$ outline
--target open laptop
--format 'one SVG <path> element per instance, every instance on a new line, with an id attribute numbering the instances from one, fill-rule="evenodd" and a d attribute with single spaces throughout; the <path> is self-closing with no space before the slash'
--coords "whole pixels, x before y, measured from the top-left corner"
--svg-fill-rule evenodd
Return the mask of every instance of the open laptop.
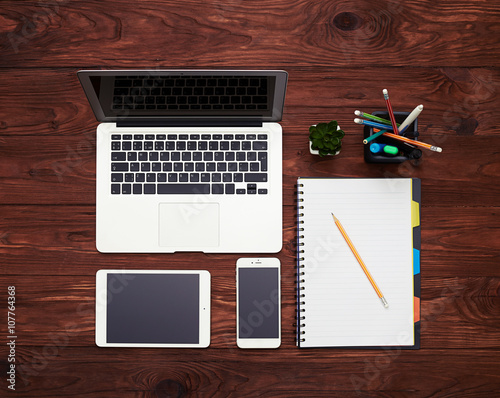
<path id="1" fill-rule="evenodd" d="M 287 81 L 286 71 L 212 70 L 124 70 L 104 71 L 78 71 L 78 76 L 99 124 L 97 131 L 97 177 L 96 246 L 100 252 L 175 252 L 179 251 L 272 253 L 280 251 L 282 246 L 282 128 L 277 122 L 281 120 Z"/>

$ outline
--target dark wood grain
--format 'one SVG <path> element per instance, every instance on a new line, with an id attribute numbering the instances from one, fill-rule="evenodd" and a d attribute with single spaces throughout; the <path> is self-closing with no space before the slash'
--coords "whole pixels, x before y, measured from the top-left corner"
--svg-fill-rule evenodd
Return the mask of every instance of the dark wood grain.
<path id="1" fill-rule="evenodd" d="M 90 1 L 70 0 L 22 1 L 0 1 L 0 303 L 0 370 L 4 378 L 9 367 L 6 325 L 7 286 L 16 286 L 16 358 L 17 370 L 16 391 L 7 391 L 5 378 L 0 385 L 0 396 L 39 397 L 369 397 L 491 397 L 500 396 L 500 119 L 498 112 L 500 101 L 500 7 L 498 2 L 437 0 L 433 2 L 356 0 L 352 1 L 273 0 L 269 1 Z M 97 124 L 76 76 L 79 69 L 135 69 L 167 69 L 171 68 L 284 69 L 290 74 L 283 118 L 283 249 L 276 255 L 282 262 L 282 346 L 277 350 L 240 350 L 235 346 L 235 261 L 246 254 L 101 254 L 95 249 L 95 132 Z M 414 176 L 422 180 L 421 320 L 422 339 L 420 351 L 390 350 L 297 349 L 295 345 L 295 186 L 297 176 L 393 178 Z M 94 345 L 95 271 L 113 269 L 208 269 L 212 276 L 212 337 L 209 349 L 102 349 Z M 420 140 L 444 147 L 441 154 L 425 151 L 420 163 L 374 165 L 363 162 L 362 128 L 352 122 L 354 109 L 370 112 L 386 108 L 380 91 L 388 87 L 395 110 L 409 111 L 419 104 L 425 105 L 419 120 Z M 333 159 L 313 157 L 308 151 L 307 135 L 310 124 L 337 119 L 346 133 L 341 154 Z"/>
<path id="2" fill-rule="evenodd" d="M 142 3 L 138 8 L 135 3 L 63 0 L 44 3 L 24 2 L 22 7 L 15 1 L 3 1 L 3 66 L 23 66 L 26 62 L 45 67 L 82 65 L 82 59 L 88 65 L 105 65 L 112 59 L 115 66 L 128 68 L 137 66 L 151 69 L 180 60 L 188 67 L 203 65 L 214 67 L 252 67 L 282 65 L 317 66 L 375 66 L 381 63 L 396 66 L 419 66 L 422 62 L 434 66 L 493 66 L 499 60 L 500 44 L 494 35 L 499 16 L 498 5 L 485 2 L 453 2 L 441 0 L 430 3 L 393 1 L 321 2 L 276 0 L 250 4 L 241 0 L 200 2 L 156 1 Z"/>

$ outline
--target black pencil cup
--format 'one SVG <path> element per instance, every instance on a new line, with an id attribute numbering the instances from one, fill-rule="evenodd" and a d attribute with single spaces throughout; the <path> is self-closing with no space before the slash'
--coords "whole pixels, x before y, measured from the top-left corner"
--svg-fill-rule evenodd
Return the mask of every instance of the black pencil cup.
<path id="1" fill-rule="evenodd" d="M 381 135 L 372 141 L 364 145 L 364 158 L 366 163 L 401 163 L 407 160 L 420 158 L 422 154 L 421 150 L 413 147 L 395 139 Z M 395 156 L 375 154 L 370 151 L 370 146 L 372 143 L 385 144 L 397 147 L 399 149 L 399 153 Z M 401 135 L 411 139 L 416 139 L 418 135 L 418 117 Z M 393 112 L 397 123 L 402 123 L 410 113 L 407 112 Z M 373 127 L 364 124 L 364 137 L 365 139 L 375 134 Z M 371 114 L 380 117 L 389 120 L 389 116 L 387 111 L 376 111 Z"/>

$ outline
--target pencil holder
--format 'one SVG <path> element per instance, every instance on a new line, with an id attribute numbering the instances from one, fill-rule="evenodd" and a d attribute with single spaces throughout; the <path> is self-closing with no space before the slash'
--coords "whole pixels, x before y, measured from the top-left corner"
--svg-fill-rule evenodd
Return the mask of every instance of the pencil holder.
<path id="1" fill-rule="evenodd" d="M 401 163 L 410 159 L 419 159 L 422 153 L 420 149 L 411 147 L 411 146 L 391 138 L 384 136 L 379 136 L 368 144 L 364 144 L 364 158 L 366 163 Z M 370 143 L 384 144 L 399 148 L 399 152 L 397 155 L 393 156 L 385 154 L 373 153 L 370 150 Z M 409 125 L 402 135 L 408 138 L 413 139 L 418 136 L 418 117 L 413 123 Z M 410 113 L 408 112 L 393 112 L 397 123 L 402 123 Z M 366 125 L 364 127 L 364 137 L 365 139 L 376 133 L 375 132 L 373 127 Z M 388 111 L 376 111 L 371 114 L 385 119 L 389 119 Z M 392 132 L 390 129 L 388 132 Z"/>

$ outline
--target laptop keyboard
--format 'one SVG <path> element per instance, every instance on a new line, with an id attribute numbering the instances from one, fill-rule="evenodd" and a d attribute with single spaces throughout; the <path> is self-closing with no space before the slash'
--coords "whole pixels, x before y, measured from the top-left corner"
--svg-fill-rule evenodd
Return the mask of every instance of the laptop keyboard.
<path id="1" fill-rule="evenodd" d="M 218 134 L 111 134 L 111 194 L 118 195 L 169 194 L 219 194 L 236 195 L 251 194 L 264 195 L 268 193 L 268 134 Z"/>

